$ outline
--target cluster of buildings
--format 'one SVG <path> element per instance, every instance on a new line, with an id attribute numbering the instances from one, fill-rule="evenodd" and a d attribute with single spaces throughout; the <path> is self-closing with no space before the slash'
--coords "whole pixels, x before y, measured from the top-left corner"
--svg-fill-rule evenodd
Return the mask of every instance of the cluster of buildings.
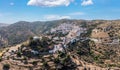
<path id="1" fill-rule="evenodd" d="M 64 24 L 61 24 L 57 27 L 56 28 L 52 28 L 50 32 L 53 33 L 57 32 L 61 32 L 61 33 L 65 34 L 72 30 L 74 25 L 75 24 L 62 23 Z"/>
<path id="2" fill-rule="evenodd" d="M 58 27 L 54 28 L 53 28 L 49 31 L 54 34 L 55 33 L 59 33 L 59 32 L 63 34 L 67 34 L 66 35 L 61 37 L 56 35 L 57 36 L 51 36 L 53 35 L 48 36 L 50 35 L 44 36 L 50 39 L 54 42 L 56 43 L 52 45 L 52 49 L 49 50 L 49 53 L 56 53 L 58 51 L 62 51 L 62 52 L 66 50 L 64 48 L 68 47 L 67 44 L 69 43 L 73 43 L 77 41 L 90 39 L 96 43 L 100 43 L 113 44 L 118 44 L 120 42 L 119 38 L 110 38 L 108 33 L 106 32 L 108 31 L 113 27 L 111 26 L 103 27 L 101 28 L 99 27 L 92 30 L 92 34 L 90 38 L 85 37 L 85 38 L 80 36 L 83 34 L 86 34 L 87 33 L 87 29 L 76 25 L 74 24 L 62 23 L 64 24 L 60 24 Z M 42 35 L 41 37 L 34 36 L 36 37 L 33 37 L 34 40 L 38 39 L 42 39 Z M 32 52 L 36 53 L 35 51 Z"/>
<path id="3" fill-rule="evenodd" d="M 67 32 L 67 35 L 63 37 L 57 37 L 59 36 L 53 37 L 53 41 L 57 43 L 58 44 L 55 44 L 53 49 L 48 52 L 53 53 L 55 53 L 57 51 L 64 51 L 63 47 L 64 48 L 66 48 L 68 43 L 72 43 L 78 41 L 80 36 L 81 36 L 82 33 L 87 33 L 87 29 L 85 28 L 83 28 L 74 24 L 69 24 L 66 23 L 62 24 L 59 26 L 55 28 L 51 29 L 51 33 L 62 32 L 60 33 L 66 34 Z"/>
<path id="4" fill-rule="evenodd" d="M 74 38 L 79 36 L 83 33 L 87 33 L 87 29 L 85 28 L 84 28 L 77 26 L 73 26 L 72 30 L 71 30 L 67 36 L 69 38 Z"/>

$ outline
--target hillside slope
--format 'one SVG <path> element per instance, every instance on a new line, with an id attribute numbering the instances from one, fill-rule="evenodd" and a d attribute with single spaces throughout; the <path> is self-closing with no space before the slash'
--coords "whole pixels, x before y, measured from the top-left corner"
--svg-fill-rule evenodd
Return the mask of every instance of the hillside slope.
<path id="1" fill-rule="evenodd" d="M 27 40 L 29 37 L 38 35 L 38 36 L 42 34 L 50 31 L 52 27 L 53 28 L 56 27 L 61 24 L 66 23 L 70 24 L 73 23 L 79 25 L 77 26 L 81 26 L 85 27 L 90 28 L 89 32 L 91 33 L 91 31 L 96 25 L 97 24 L 104 24 L 108 22 L 111 22 L 111 21 L 103 20 L 94 20 L 90 21 L 86 20 L 70 20 L 65 19 L 61 20 L 49 21 L 44 22 L 36 21 L 37 22 L 32 22 L 20 21 L 10 25 L 6 27 L 1 28 L 0 31 L 0 46 L 5 46 L 18 44 Z M 112 22 L 112 23 L 119 22 L 117 19 L 116 21 L 112 21 Z"/>

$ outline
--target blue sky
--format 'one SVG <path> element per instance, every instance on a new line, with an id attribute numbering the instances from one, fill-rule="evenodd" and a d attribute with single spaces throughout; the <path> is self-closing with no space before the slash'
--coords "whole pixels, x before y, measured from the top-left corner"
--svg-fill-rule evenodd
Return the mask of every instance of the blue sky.
<path id="1" fill-rule="evenodd" d="M 116 19 L 120 19 L 120 0 L 0 0 L 0 23 L 13 23 L 19 21 L 39 21 L 54 20 L 67 18 L 70 19 L 84 19 L 88 20 L 99 19 L 108 19 L 112 20 Z"/>

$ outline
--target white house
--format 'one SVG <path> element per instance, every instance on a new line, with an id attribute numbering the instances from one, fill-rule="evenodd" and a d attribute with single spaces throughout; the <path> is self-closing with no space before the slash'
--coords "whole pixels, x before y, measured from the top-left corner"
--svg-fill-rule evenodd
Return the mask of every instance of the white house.
<path id="1" fill-rule="evenodd" d="M 97 29 L 93 29 L 92 32 L 97 33 L 100 31 Z"/>
<path id="2" fill-rule="evenodd" d="M 120 40 L 119 39 L 114 39 L 112 43 L 120 44 L 119 43 Z"/>
<path id="3" fill-rule="evenodd" d="M 60 39 L 58 38 L 60 37 L 54 37 L 53 40 L 55 40 L 55 41 Z"/>
<path id="4" fill-rule="evenodd" d="M 39 54 L 38 51 L 35 51 L 33 50 L 31 51 L 34 55 Z"/>
<path id="5" fill-rule="evenodd" d="M 33 40 L 36 40 L 40 39 L 41 41 L 42 37 L 36 36 L 35 37 L 34 35 Z"/>
<path id="6" fill-rule="evenodd" d="M 97 43 L 101 43 L 103 41 L 100 39 L 95 38 L 91 38 L 89 39 Z"/>
<path id="7" fill-rule="evenodd" d="M 62 44 L 57 44 L 59 45 L 54 45 L 54 46 L 53 50 L 50 50 L 49 53 L 54 53 L 58 51 L 63 51 L 63 49 Z"/>

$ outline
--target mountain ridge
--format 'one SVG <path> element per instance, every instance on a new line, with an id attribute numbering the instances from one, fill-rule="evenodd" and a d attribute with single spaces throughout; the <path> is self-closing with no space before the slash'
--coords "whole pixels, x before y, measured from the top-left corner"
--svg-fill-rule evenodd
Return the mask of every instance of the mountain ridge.
<path id="1" fill-rule="evenodd" d="M 48 21 L 43 22 L 41 21 L 27 22 L 29 21 L 19 21 L 13 24 L 11 24 L 8 26 L 0 28 L 0 36 L 9 44 L 7 45 L 12 45 L 20 43 L 26 40 L 31 36 L 39 35 L 43 33 L 49 32 L 50 29 L 55 27 L 63 23 L 69 23 L 69 24 L 73 23 L 75 24 L 84 26 L 89 25 L 99 24 L 109 22 L 110 22 L 112 21 L 110 20 L 75 20 L 64 19 L 60 20 Z M 116 22 L 117 21 L 119 22 L 120 20 L 113 20 L 112 22 Z M 18 40 L 22 40 L 19 42 L 18 43 L 14 41 L 20 41 Z"/>

